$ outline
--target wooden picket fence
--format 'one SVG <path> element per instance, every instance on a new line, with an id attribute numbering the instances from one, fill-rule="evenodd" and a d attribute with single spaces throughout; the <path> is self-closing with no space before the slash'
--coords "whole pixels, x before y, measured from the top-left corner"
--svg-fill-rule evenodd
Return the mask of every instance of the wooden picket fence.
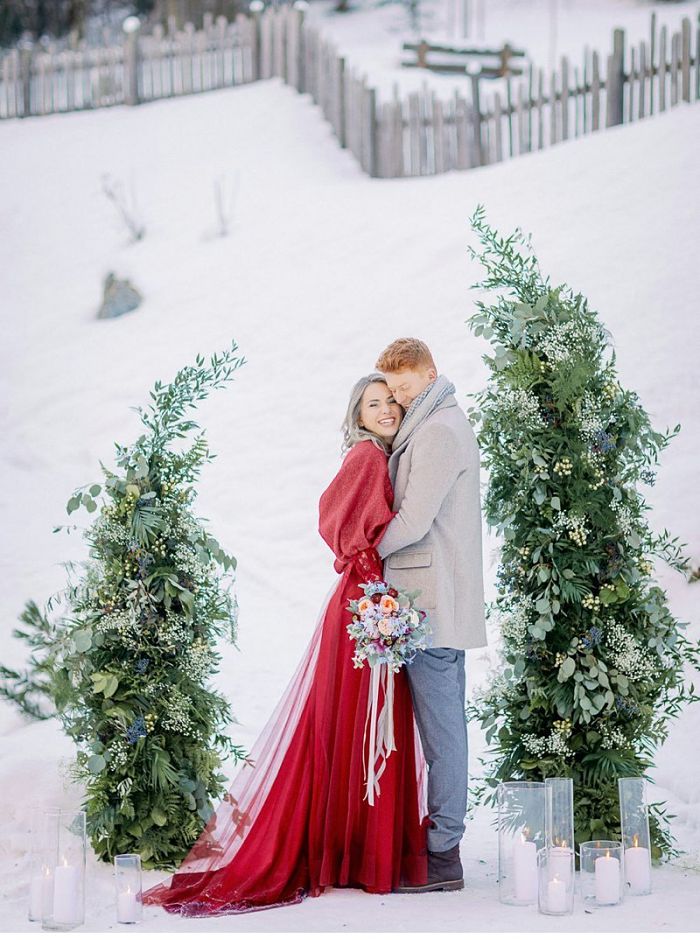
<path id="1" fill-rule="evenodd" d="M 370 176 L 388 178 L 425 175 L 486 165 L 608 127 L 652 116 L 680 103 L 700 100 L 700 17 L 695 30 L 689 18 L 683 18 L 680 30 L 671 34 L 652 14 L 649 39 L 628 50 L 624 30 L 614 30 L 612 52 L 605 57 L 588 50 L 577 67 L 564 56 L 558 69 L 548 74 L 531 64 L 522 78 L 497 80 L 487 95 L 477 73 L 464 75 L 463 87 L 446 100 L 424 84 L 419 91 L 404 93 L 394 86 L 393 95 L 383 102 L 364 74 L 353 68 L 331 43 L 305 21 L 303 8 L 284 6 L 229 20 L 206 15 L 201 31 L 188 24 L 180 31 L 173 20 L 148 34 L 126 33 L 123 44 L 87 48 L 77 43 L 65 50 L 25 48 L 10 50 L 0 60 L 0 118 L 21 117 L 139 102 L 206 91 L 274 77 L 311 96 L 329 122 L 340 145 L 351 152 Z"/>

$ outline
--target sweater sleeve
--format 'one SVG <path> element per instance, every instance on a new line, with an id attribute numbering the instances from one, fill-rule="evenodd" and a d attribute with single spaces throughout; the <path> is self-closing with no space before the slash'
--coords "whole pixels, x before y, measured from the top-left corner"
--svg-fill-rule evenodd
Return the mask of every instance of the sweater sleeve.
<path id="1" fill-rule="evenodd" d="M 376 552 L 376 546 L 393 514 L 392 507 L 393 495 L 388 474 L 387 459 L 378 448 L 367 440 L 351 448 L 346 455 L 339 471 L 322 495 L 319 502 L 319 532 L 336 556 L 335 569 L 340 573 L 352 561 L 366 578 L 381 578 L 381 562 Z"/>
<path id="2" fill-rule="evenodd" d="M 464 468 L 461 449 L 456 434 L 449 427 L 438 424 L 431 424 L 420 432 L 412 451 L 411 462 L 405 493 L 395 516 L 389 524 L 378 546 L 379 555 L 384 559 L 394 552 L 411 545 L 420 540 L 427 534 L 437 515 L 444 500 Z"/>

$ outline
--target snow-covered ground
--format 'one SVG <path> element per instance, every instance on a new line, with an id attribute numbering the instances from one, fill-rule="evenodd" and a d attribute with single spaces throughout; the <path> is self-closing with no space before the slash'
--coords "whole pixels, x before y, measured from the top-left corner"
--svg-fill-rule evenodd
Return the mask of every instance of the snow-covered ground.
<path id="1" fill-rule="evenodd" d="M 217 392 L 197 411 L 217 460 L 204 473 L 196 508 L 226 548 L 239 558 L 240 651 L 228 647 L 218 682 L 240 721 L 232 734 L 250 747 L 300 658 L 334 574 L 331 554 L 317 534 L 317 499 L 339 465 L 340 425 L 350 387 L 394 336 L 414 334 L 430 343 L 441 371 L 455 382 L 462 402 L 485 381 L 484 343 L 471 337 L 464 321 L 472 313 L 477 270 L 467 257 L 468 218 L 478 201 L 503 232 L 519 224 L 532 234 L 544 271 L 585 293 L 613 332 L 622 382 L 637 390 L 658 428 L 681 422 L 684 430 L 668 449 L 652 498 L 654 525 L 681 535 L 696 558 L 700 548 L 696 493 L 700 420 L 697 409 L 697 250 L 700 240 L 696 141 L 700 132 L 700 107 L 686 106 L 633 126 L 617 128 L 494 167 L 432 178 L 382 181 L 366 179 L 306 98 L 275 81 L 142 106 L 0 123 L 0 232 L 3 242 L 1 352 L 0 506 L 4 538 L 0 552 L 2 662 L 23 666 L 27 651 L 10 633 L 27 598 L 43 601 L 64 583 L 61 561 L 85 557 L 79 533 L 52 533 L 52 526 L 66 522 L 65 501 L 75 486 L 99 478 L 99 459 L 110 465 L 114 442 L 129 443 L 141 432 L 131 405 L 142 404 L 155 379 L 170 380 L 180 366 L 237 340 L 248 361 L 229 390 Z M 491 812 L 481 811 L 469 825 L 462 850 L 468 885 L 464 893 L 377 897 L 336 889 L 296 907 L 213 920 L 182 920 L 150 907 L 140 929 L 153 931 L 322 930 L 690 930 L 696 927 L 700 877 L 700 766 L 697 749 L 698 708 L 679 718 L 658 758 L 656 797 L 668 799 L 685 859 L 654 872 L 655 895 L 590 915 L 577 900 L 575 916 L 563 921 L 498 905 L 495 883 L 496 845 Z M 28 931 L 25 814 L 29 804 L 78 804 L 81 795 L 62 773 L 75 748 L 54 722 L 27 722 L 7 702 L 0 705 L 0 929 Z M 148 233 L 142 243 L 131 246 L 99 184 L 104 172 L 133 182 Z M 110 322 L 94 320 L 107 271 L 131 278 L 146 296 L 140 310 Z M 90 856 L 87 931 L 115 929 L 110 868 Z M 233 231 L 227 239 L 214 238 L 213 180 L 221 173 L 239 181 Z M 698 629 L 700 586 L 662 569 L 675 614 Z M 468 654 L 469 688 L 484 680 L 493 648 Z M 493 589 L 495 543 L 487 536 L 486 584 Z M 480 732 L 471 730 L 472 773 L 479 774 Z M 164 876 L 146 873 L 147 886 Z"/>
<path id="2" fill-rule="evenodd" d="M 320 28 L 325 36 L 332 38 L 351 66 L 368 75 L 369 82 L 388 96 L 395 82 L 403 89 L 417 89 L 424 81 L 448 98 L 456 86 L 464 92 L 468 82 L 467 77 L 448 76 L 417 69 L 401 68 L 401 60 L 415 54 L 401 52 L 402 43 L 422 38 L 438 43 L 444 42 L 481 48 L 499 48 L 506 42 L 524 51 L 528 60 L 547 71 L 558 66 L 561 55 L 569 56 L 573 68 L 582 66 L 584 49 L 596 50 L 603 56 L 612 51 L 612 32 L 617 26 L 626 30 L 628 44 L 635 44 L 644 39 L 648 40 L 652 12 L 656 12 L 658 25 L 667 24 L 670 33 L 679 29 L 682 17 L 687 16 L 696 24 L 700 10 L 700 0 L 680 0 L 676 2 L 652 2 L 648 0 L 490 0 L 467 0 L 466 36 L 464 28 L 464 0 L 421 0 L 419 26 L 413 30 L 405 8 L 393 2 L 377 9 L 376 0 L 351 0 L 351 9 L 343 15 L 334 14 L 335 0 L 313 0 L 307 17 Z M 496 86 L 486 82 L 486 90 Z"/>

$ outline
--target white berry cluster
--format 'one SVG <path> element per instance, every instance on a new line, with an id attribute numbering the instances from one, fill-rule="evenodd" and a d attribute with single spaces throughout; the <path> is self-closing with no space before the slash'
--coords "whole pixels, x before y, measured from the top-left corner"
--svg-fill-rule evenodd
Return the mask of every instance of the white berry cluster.
<path id="1" fill-rule="evenodd" d="M 576 410 L 577 420 L 579 429 L 582 439 L 589 441 L 593 440 L 597 432 L 604 428 L 609 421 L 609 418 L 603 418 L 602 407 L 591 392 L 585 392 Z"/>
<path id="2" fill-rule="evenodd" d="M 188 696 L 176 689 L 171 689 L 163 708 L 163 715 L 160 720 L 161 728 L 185 735 L 194 734 L 194 729 L 191 718 L 191 714 L 193 707 L 191 700 Z"/>
<path id="3" fill-rule="evenodd" d="M 157 637 L 158 643 L 167 649 L 174 650 L 180 645 L 189 641 L 191 632 L 185 618 L 181 615 L 170 612 L 167 620 L 159 624 L 157 630 Z"/>
<path id="4" fill-rule="evenodd" d="M 130 533 L 129 529 L 126 525 L 119 521 L 114 520 L 105 514 L 101 514 L 89 531 L 89 536 L 94 544 L 111 544 L 119 546 L 125 546 L 130 537 Z"/>
<path id="5" fill-rule="evenodd" d="M 606 727 L 602 734 L 602 738 L 600 744 L 601 748 L 606 749 L 623 748 L 623 749 L 632 747 L 632 743 L 628 737 L 621 731 L 614 728 Z"/>
<path id="6" fill-rule="evenodd" d="M 212 652 L 206 643 L 202 640 L 198 640 L 190 647 L 184 653 L 180 663 L 181 667 L 188 677 L 199 682 L 209 673 L 212 665 Z"/>
<path id="7" fill-rule="evenodd" d="M 623 504 L 621 500 L 614 497 L 610 501 L 610 506 L 616 516 L 618 526 L 621 532 L 624 536 L 628 536 L 634 529 L 634 523 L 632 514 L 629 508 Z"/>
<path id="8" fill-rule="evenodd" d="M 500 623 L 500 627 L 503 637 L 517 646 L 521 645 L 526 641 L 528 633 L 528 628 L 531 621 L 529 610 L 529 606 L 525 601 L 520 601 L 513 605 L 509 613 L 503 617 Z"/>
<path id="9" fill-rule="evenodd" d="M 600 599 L 589 593 L 582 598 L 582 605 L 584 608 L 596 613 L 600 610 L 601 604 Z"/>
<path id="10" fill-rule="evenodd" d="M 658 659 L 621 625 L 609 619 L 606 623 L 606 646 L 609 653 L 609 660 L 612 665 L 632 681 L 640 681 L 658 674 L 660 667 Z"/>
<path id="11" fill-rule="evenodd" d="M 539 347 L 546 356 L 549 362 L 557 364 L 572 360 L 575 357 L 589 350 L 593 341 L 590 326 L 578 323 L 573 319 L 553 326 L 541 335 L 539 341 Z"/>
<path id="12" fill-rule="evenodd" d="M 567 457 L 563 457 L 562 459 L 557 461 L 554 465 L 554 473 L 564 476 L 571 476 L 573 469 L 573 462 Z"/>
<path id="13" fill-rule="evenodd" d="M 589 488 L 593 491 L 597 491 L 605 484 L 606 478 L 602 470 L 598 467 L 594 467 L 593 474 L 593 481 L 589 484 Z"/>
<path id="14" fill-rule="evenodd" d="M 193 544 L 202 537 L 203 532 L 202 525 L 198 523 L 196 517 L 186 508 L 179 506 L 176 513 L 174 525 L 180 539 L 186 544 Z"/>
<path id="15" fill-rule="evenodd" d="M 190 547 L 181 544 L 175 551 L 172 558 L 173 563 L 177 569 L 187 574 L 197 586 L 203 584 L 210 578 L 211 570 L 207 556 L 203 553 L 199 554 Z"/>
<path id="16" fill-rule="evenodd" d="M 605 398 L 611 401 L 615 400 L 620 390 L 619 384 L 615 381 L 610 373 L 606 371 L 606 379 L 602 386 L 602 393 Z"/>
<path id="17" fill-rule="evenodd" d="M 127 764 L 129 753 L 127 746 L 121 741 L 115 741 L 110 746 L 109 750 L 110 756 L 108 762 L 108 766 L 113 772 Z"/>
<path id="18" fill-rule="evenodd" d="M 546 736 L 538 736 L 530 734 L 525 734 L 521 736 L 521 742 L 528 752 L 535 757 L 541 758 L 546 755 L 555 755 L 563 757 L 573 754 L 573 750 L 568 743 L 568 737 L 570 729 L 553 728 L 552 732 Z"/>
<path id="19" fill-rule="evenodd" d="M 133 612 L 130 608 L 116 608 L 107 613 L 102 614 L 96 622 L 95 630 L 105 634 L 116 633 L 119 637 L 122 644 L 133 651 L 137 651 L 142 647 L 141 630 Z"/>
<path id="20" fill-rule="evenodd" d="M 559 536 L 565 529 L 570 540 L 580 547 L 585 545 L 589 534 L 589 530 L 586 525 L 586 521 L 585 516 L 569 513 L 559 512 L 553 522 L 555 531 Z"/>
<path id="21" fill-rule="evenodd" d="M 513 415 L 518 421 L 521 428 L 529 430 L 542 430 L 546 425 L 540 410 L 539 400 L 532 392 L 519 388 L 517 389 L 505 389 L 500 395 L 500 409 Z"/>

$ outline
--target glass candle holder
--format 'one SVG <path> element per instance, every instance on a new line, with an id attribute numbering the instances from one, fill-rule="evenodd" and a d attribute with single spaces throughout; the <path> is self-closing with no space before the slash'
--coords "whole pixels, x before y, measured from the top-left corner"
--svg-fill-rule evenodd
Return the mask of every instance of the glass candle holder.
<path id="1" fill-rule="evenodd" d="M 43 877 L 42 914 L 42 929 L 66 931 L 83 924 L 85 916 L 86 821 L 86 815 L 83 810 L 62 810 L 47 811 L 44 819 L 45 829 L 46 871 Z"/>
<path id="2" fill-rule="evenodd" d="M 117 919 L 118 923 L 129 924 L 140 922 L 142 918 L 142 876 L 141 859 L 139 854 L 118 854 L 114 858 L 115 896 Z"/>
<path id="3" fill-rule="evenodd" d="M 549 915 L 564 915 L 573 913 L 575 871 L 574 850 L 562 847 L 554 848 L 543 847 L 537 853 L 538 873 L 538 904 L 539 912 Z"/>
<path id="4" fill-rule="evenodd" d="M 621 823 L 621 835 L 624 852 L 624 868 L 626 892 L 631 895 L 648 895 L 651 891 L 651 847 L 646 796 L 646 781 L 642 778 L 620 778 L 618 783 Z"/>
<path id="5" fill-rule="evenodd" d="M 513 905 L 528 905 L 537 902 L 537 852 L 544 844 L 544 784 L 539 782 L 511 781 L 501 783 L 498 787 L 499 897 L 501 902 Z"/>
<path id="6" fill-rule="evenodd" d="M 545 834 L 547 847 L 574 850 L 573 780 L 568 778 L 548 778 L 544 780 L 545 790 Z"/>
<path id="7" fill-rule="evenodd" d="M 45 808 L 36 806 L 29 809 L 29 891 L 28 914 L 29 921 L 41 922 L 42 916 L 44 894 L 53 891 L 50 865 L 52 847 L 47 841 L 49 836 L 47 828 L 46 815 L 52 812 L 57 813 L 59 809 L 55 807 Z"/>
<path id="8" fill-rule="evenodd" d="M 622 843 L 618 841 L 597 840 L 584 842 L 580 846 L 580 876 L 581 892 L 584 904 L 599 907 L 617 905 L 622 902 L 624 887 L 624 868 Z"/>

